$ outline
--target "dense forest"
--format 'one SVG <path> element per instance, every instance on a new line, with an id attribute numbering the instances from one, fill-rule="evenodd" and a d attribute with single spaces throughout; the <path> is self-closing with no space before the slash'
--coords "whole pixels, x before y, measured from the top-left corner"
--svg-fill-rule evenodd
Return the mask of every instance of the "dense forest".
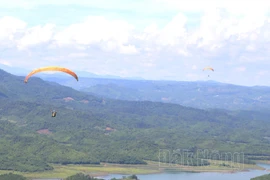
<path id="1" fill-rule="evenodd" d="M 24 171 L 42 171 L 54 168 L 49 163 L 71 164 L 98 164 L 102 162 L 126 164 L 146 164 L 148 160 L 196 166 L 209 166 L 207 159 L 218 159 L 251 163 L 258 159 L 270 159 L 270 125 L 267 113 L 263 114 L 257 111 L 231 111 L 215 109 L 205 110 L 187 107 L 176 104 L 146 101 L 128 101 L 97 97 L 52 82 L 48 82 L 36 77 L 31 78 L 26 85 L 23 81 L 23 77 L 13 75 L 1 70 L 0 74 L 2 78 L 0 85 L 0 144 L 1 162 L 0 169 Z M 170 152 L 170 158 L 161 157 L 163 151 Z M 51 114 L 52 109 L 57 110 L 57 116 L 52 119 Z M 241 153 L 245 155 L 240 159 L 233 156 Z"/>

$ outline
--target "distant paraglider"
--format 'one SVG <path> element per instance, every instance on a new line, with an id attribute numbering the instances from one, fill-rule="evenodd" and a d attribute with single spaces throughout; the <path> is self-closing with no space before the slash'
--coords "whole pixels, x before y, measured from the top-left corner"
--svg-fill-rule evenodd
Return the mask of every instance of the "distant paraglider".
<path id="1" fill-rule="evenodd" d="M 209 67 L 205 67 L 203 70 L 203 71 L 206 70 L 210 70 L 214 71 L 214 69 L 213 68 L 208 66 Z"/>
<path id="2" fill-rule="evenodd" d="M 208 66 L 204 68 L 203 67 L 203 71 L 208 70 L 214 71 L 214 69 L 212 67 Z M 209 73 L 208 76 L 209 78 Z"/>
<path id="3" fill-rule="evenodd" d="M 34 70 L 29 73 L 25 78 L 24 82 L 27 83 L 29 78 L 33 75 L 40 72 L 49 71 L 59 71 L 67 73 L 74 77 L 78 82 L 78 76 L 72 71 L 68 69 L 63 67 L 53 66 L 49 66 L 47 67 L 42 67 Z"/>

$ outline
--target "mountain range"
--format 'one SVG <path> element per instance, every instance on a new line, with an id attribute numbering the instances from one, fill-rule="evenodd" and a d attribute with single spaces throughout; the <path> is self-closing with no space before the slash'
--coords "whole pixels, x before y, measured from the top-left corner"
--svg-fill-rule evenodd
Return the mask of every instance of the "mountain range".
<path id="1" fill-rule="evenodd" d="M 54 82 L 44 80 L 39 77 L 31 77 L 26 85 L 24 81 L 24 76 L 17 76 L 0 69 L 1 82 L 0 80 L 0 144 L 1 162 L 0 169 L 13 169 L 21 171 L 37 171 L 53 169 L 49 163 L 76 164 L 106 162 L 128 164 L 144 164 L 146 160 L 159 161 L 159 149 L 173 150 L 178 149 L 187 149 L 195 154 L 198 149 L 207 149 L 222 152 L 242 152 L 247 153 L 243 161 L 250 163 L 256 159 L 270 159 L 270 131 L 269 114 L 267 110 L 238 110 L 199 108 L 189 107 L 169 102 L 155 102 L 139 97 L 134 101 L 106 97 L 100 94 L 85 92 L 71 87 L 67 87 Z M 62 78 L 63 82 L 85 86 L 96 86 L 95 83 L 106 83 L 114 81 L 120 82 L 128 87 L 140 89 L 143 87 L 151 90 L 155 87 L 157 82 L 148 81 L 88 79 L 92 84 L 85 82 L 80 78 L 78 83 L 72 78 L 68 79 Z M 169 82 L 161 81 L 158 87 L 164 86 L 168 91 L 171 86 L 179 86 L 178 82 Z M 203 161 L 212 157 L 193 157 L 185 157 L 184 165 L 192 158 L 195 166 L 198 160 Z M 188 91 L 183 90 L 187 86 L 182 85 L 182 92 L 187 96 L 191 96 Z M 52 119 L 51 114 L 52 109 L 57 110 L 57 116 Z M 212 82 L 206 82 L 215 85 L 220 83 Z M 230 92 L 226 97 L 230 98 Z M 193 81 L 188 83 L 192 85 Z M 117 90 L 122 92 L 121 88 Z"/>
<path id="2" fill-rule="evenodd" d="M 169 103 L 173 103 L 185 106 L 203 109 L 210 109 L 215 108 L 231 110 L 251 110 L 264 111 L 269 110 L 270 104 L 270 87 L 264 86 L 243 86 L 218 82 L 209 80 L 210 81 L 195 81 L 191 82 L 185 81 L 163 81 L 141 80 L 114 79 L 81 77 L 79 82 L 72 81 L 69 76 L 61 77 L 50 75 L 46 76 L 42 77 L 44 80 L 58 83 L 62 85 L 71 87 L 84 92 L 101 97 L 123 100 L 136 101 L 149 101 Z"/>

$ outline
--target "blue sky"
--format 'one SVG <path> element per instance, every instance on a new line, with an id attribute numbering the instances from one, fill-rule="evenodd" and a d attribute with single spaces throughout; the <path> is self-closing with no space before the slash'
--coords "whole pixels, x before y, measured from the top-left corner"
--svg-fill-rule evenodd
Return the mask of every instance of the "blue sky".
<path id="1" fill-rule="evenodd" d="M 56 1 L 48 0 L 0 0 L 0 63 L 15 69 L 20 68 L 29 70 L 43 66 L 54 65 L 64 66 L 77 71 L 85 71 L 102 75 L 112 75 L 124 77 L 141 77 L 145 79 L 190 81 L 203 80 L 214 80 L 222 82 L 244 85 L 265 85 L 270 86 L 270 36 L 269 1 L 238 1 L 206 0 L 202 1 L 196 0 L 185 1 L 179 0 L 101 0 L 97 1 L 85 0 L 60 0 Z M 202 69 L 207 66 L 215 68 L 214 72 L 203 72 Z"/>

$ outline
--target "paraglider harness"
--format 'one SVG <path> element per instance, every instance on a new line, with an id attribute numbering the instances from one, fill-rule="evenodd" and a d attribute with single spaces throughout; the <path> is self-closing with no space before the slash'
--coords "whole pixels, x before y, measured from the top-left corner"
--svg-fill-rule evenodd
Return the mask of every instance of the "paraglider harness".
<path id="1" fill-rule="evenodd" d="M 50 112 L 52 112 L 52 117 L 56 117 L 56 113 L 58 113 L 54 110 Z"/>

